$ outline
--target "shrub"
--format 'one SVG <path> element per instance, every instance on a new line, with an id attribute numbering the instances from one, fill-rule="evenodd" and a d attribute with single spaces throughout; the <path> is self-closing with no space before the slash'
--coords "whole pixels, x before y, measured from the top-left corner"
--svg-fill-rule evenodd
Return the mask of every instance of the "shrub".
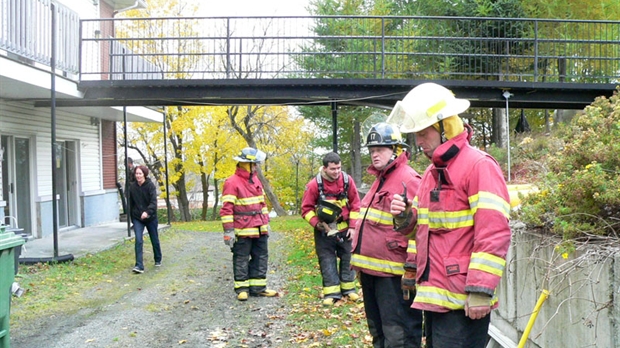
<path id="1" fill-rule="evenodd" d="M 620 141 L 620 98 L 617 90 L 611 98 L 599 97 L 569 124 L 560 125 L 556 135 L 563 146 L 558 151 L 547 154 L 545 167 L 547 172 L 536 184 L 540 191 L 523 199 L 518 217 L 531 227 L 539 227 L 562 236 L 566 239 L 578 238 L 590 235 L 618 236 L 617 225 L 620 220 L 620 176 L 618 175 L 620 166 Z"/>

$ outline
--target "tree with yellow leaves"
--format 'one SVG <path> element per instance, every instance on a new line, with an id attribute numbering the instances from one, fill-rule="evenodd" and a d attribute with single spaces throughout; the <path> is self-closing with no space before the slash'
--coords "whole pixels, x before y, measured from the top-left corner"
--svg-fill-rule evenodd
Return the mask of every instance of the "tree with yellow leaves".
<path id="1" fill-rule="evenodd" d="M 163 181 L 163 173 L 167 172 L 170 183 L 174 189 L 173 193 L 176 197 L 181 221 L 192 221 L 188 192 L 196 184 L 187 174 L 200 172 L 200 162 L 193 156 L 188 156 L 188 150 L 201 146 L 198 130 L 205 129 L 200 124 L 200 116 L 206 112 L 197 107 L 175 107 L 163 107 L 167 139 L 163 139 L 160 125 L 150 124 L 135 124 L 130 127 L 137 133 L 133 139 L 127 139 L 128 146 L 135 149 L 146 149 L 139 152 L 145 162 L 150 167 L 164 192 L 168 190 Z M 196 33 L 197 27 L 195 22 L 190 20 L 181 20 L 170 26 L 164 26 L 156 20 L 147 21 L 126 21 L 119 25 L 115 34 L 117 38 L 132 38 L 136 32 L 147 32 L 148 37 L 180 37 L 189 33 Z M 189 17 L 196 13 L 199 5 L 195 2 L 172 0 L 150 0 L 146 9 L 128 11 L 124 13 L 127 18 Z M 171 71 L 172 78 L 192 78 L 187 74 L 179 74 L 178 71 L 195 71 L 200 66 L 199 55 L 189 55 L 154 54 L 144 57 L 161 71 Z M 133 52 L 139 54 L 170 52 L 200 52 L 201 48 L 194 41 L 179 40 L 159 40 L 143 41 L 127 40 L 124 44 Z M 166 141 L 171 149 L 167 169 L 163 165 L 163 145 Z M 166 193 L 166 203 L 170 209 L 171 203 Z M 208 195 L 208 185 L 201 190 Z M 208 204 L 207 200 L 202 204 Z"/>
<path id="2" fill-rule="evenodd" d="M 285 158 L 290 144 L 282 146 L 285 140 L 298 139 L 301 145 L 308 144 L 305 140 L 296 137 L 303 133 L 300 129 L 302 121 L 291 116 L 287 107 L 243 106 L 220 107 L 216 106 L 177 106 L 164 108 L 167 141 L 171 149 L 168 168 L 168 175 L 178 204 L 181 220 L 188 221 L 192 219 L 188 195 L 192 190 L 198 193 L 199 180 L 202 187 L 203 207 L 201 217 L 206 220 L 210 181 L 213 177 L 216 206 L 220 179 L 230 175 L 234 169 L 233 157 L 245 146 L 263 149 L 276 158 Z M 200 28 L 194 20 L 171 21 L 176 25 L 164 25 L 156 17 L 176 17 L 191 16 L 196 10 L 195 4 L 175 1 L 150 0 L 148 9 L 128 12 L 127 17 L 149 17 L 147 21 L 131 21 L 120 23 L 117 38 L 128 38 L 125 43 L 134 54 L 143 55 L 161 71 L 167 71 L 165 78 L 182 79 L 192 78 L 191 73 L 179 73 L 199 71 L 206 62 L 200 61 L 202 47 L 194 40 L 181 38 L 194 35 Z M 259 170 L 257 176 L 261 181 L 270 204 L 279 216 L 286 214 L 279 201 L 279 193 L 275 192 L 263 172 Z M 140 124 L 132 127 L 142 132 L 139 137 L 143 147 L 155 146 L 149 143 L 162 137 L 155 137 L 157 126 Z M 262 58 L 251 62 L 246 62 L 243 71 L 254 71 L 259 75 L 263 64 L 270 64 Z M 136 32 L 146 32 L 149 38 L 173 38 L 165 40 L 130 40 Z M 252 51 L 266 50 L 266 41 L 257 40 L 250 43 Z M 231 67 L 228 71 L 230 78 L 246 78 Z M 149 160 L 155 159 L 157 152 L 148 150 Z M 281 193 L 287 190 L 283 181 L 279 181 Z M 208 64 L 227 64 L 223 61 Z M 264 171 L 270 164 L 269 158 Z M 173 54 L 180 52 L 186 53 L 182 55 Z"/>
<path id="3" fill-rule="evenodd" d="M 248 146 L 260 149 L 273 157 L 278 156 L 291 159 L 306 151 L 310 141 L 310 135 L 308 131 L 304 132 L 303 119 L 291 116 L 288 107 L 280 106 L 235 106 L 229 108 L 228 113 L 230 123 L 237 133 L 242 136 Z M 265 193 L 277 215 L 282 216 L 287 214 L 280 202 L 264 172 L 270 173 L 269 156 L 265 167 L 258 170 L 257 175 L 264 187 Z M 305 150 L 296 150 L 300 148 Z M 282 168 L 276 168 L 278 171 Z"/>

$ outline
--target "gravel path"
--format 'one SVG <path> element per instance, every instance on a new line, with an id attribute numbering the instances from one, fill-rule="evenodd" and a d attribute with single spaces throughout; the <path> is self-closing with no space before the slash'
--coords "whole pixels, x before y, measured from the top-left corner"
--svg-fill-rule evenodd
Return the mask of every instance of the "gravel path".
<path id="1" fill-rule="evenodd" d="M 140 275 L 134 275 L 128 270 L 110 282 L 102 284 L 84 294 L 76 294 L 76 301 L 82 301 L 81 309 L 72 313 L 62 313 L 49 318 L 40 318 L 34 323 L 20 323 L 16 329 L 11 328 L 11 346 L 15 348 L 108 347 L 279 347 L 292 346 L 285 336 L 285 321 L 286 309 L 283 298 L 251 298 L 245 302 L 237 301 L 233 290 L 232 255 L 228 247 L 223 244 L 220 233 L 172 232 L 179 235 L 162 244 L 164 257 L 162 268 L 148 267 L 148 262 L 152 262 L 152 254 L 145 254 L 146 272 Z M 268 275 L 269 287 L 279 291 L 281 296 L 285 275 L 281 267 L 284 263 L 278 233 L 272 233 L 270 240 L 270 267 Z M 145 244 L 145 253 L 152 251 L 148 239 Z"/>

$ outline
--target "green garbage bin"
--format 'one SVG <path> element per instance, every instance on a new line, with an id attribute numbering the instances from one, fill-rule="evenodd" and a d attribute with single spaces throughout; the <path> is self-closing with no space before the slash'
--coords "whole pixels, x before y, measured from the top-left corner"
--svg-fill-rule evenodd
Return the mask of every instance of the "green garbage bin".
<path id="1" fill-rule="evenodd" d="M 5 348 L 10 348 L 9 321 L 10 312 L 11 290 L 15 275 L 14 270 L 14 248 L 23 245 L 25 242 L 21 236 L 16 235 L 12 232 L 7 232 L 4 224 L 0 228 L 0 347 Z"/>

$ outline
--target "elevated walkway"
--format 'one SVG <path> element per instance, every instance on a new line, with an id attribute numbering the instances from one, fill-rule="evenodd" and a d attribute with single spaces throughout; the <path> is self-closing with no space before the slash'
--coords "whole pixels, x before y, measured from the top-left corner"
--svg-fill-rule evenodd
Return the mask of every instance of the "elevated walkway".
<path id="1" fill-rule="evenodd" d="M 390 108 L 416 85 L 430 81 L 437 82 L 451 89 L 458 97 L 469 99 L 474 107 L 506 107 L 505 91 L 511 92 L 510 108 L 563 109 L 582 109 L 599 96 L 611 96 L 620 80 L 619 59 L 620 22 L 521 18 L 394 16 L 317 16 L 297 17 L 271 16 L 267 17 L 221 17 L 90 19 L 80 21 L 82 55 L 79 88 L 85 94 L 82 100 L 57 99 L 57 106 L 85 106 L 286 105 L 356 105 Z M 95 57 L 103 61 L 98 65 L 88 64 Z M 47 106 L 50 101 L 40 101 L 36 106 Z"/>

